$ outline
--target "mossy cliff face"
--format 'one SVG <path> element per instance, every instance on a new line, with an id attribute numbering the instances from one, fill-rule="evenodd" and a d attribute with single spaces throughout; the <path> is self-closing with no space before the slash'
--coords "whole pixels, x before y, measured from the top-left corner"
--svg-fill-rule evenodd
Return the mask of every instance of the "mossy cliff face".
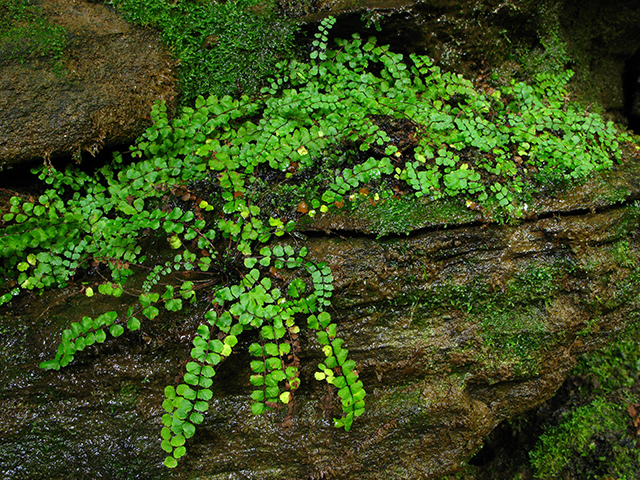
<path id="1" fill-rule="evenodd" d="M 23 296 L 17 287 L 1 297 L 10 307 L 0 325 L 6 337 L 1 377 L 2 475 L 11 478 L 359 478 L 431 478 L 452 471 L 480 448 L 483 439 L 498 423 L 546 400 L 561 383 L 577 354 L 597 348 L 637 322 L 637 238 L 640 162 L 628 153 L 614 172 L 596 177 L 583 186 L 559 192 L 562 172 L 547 172 L 557 190 L 543 198 L 553 187 L 526 185 L 520 204 L 512 204 L 495 182 L 493 203 L 474 197 L 431 197 L 429 185 L 415 189 L 422 197 L 403 191 L 402 169 L 380 159 L 395 180 L 378 196 L 359 184 L 341 188 L 352 169 L 332 172 L 336 191 L 321 198 L 329 204 L 309 210 L 305 191 L 286 208 L 273 178 L 294 178 L 299 165 L 288 162 L 295 151 L 303 164 L 318 145 L 293 143 L 281 137 L 279 156 L 270 159 L 273 176 L 246 178 L 258 164 L 250 153 L 250 124 L 237 136 L 226 108 L 212 100 L 199 99 L 194 119 L 213 113 L 222 130 L 189 134 L 195 155 L 188 156 L 159 112 L 164 106 L 155 107 L 156 124 L 134 153 L 151 157 L 123 167 L 106 200 L 102 181 L 79 175 L 69 185 L 85 182 L 87 196 L 75 195 L 68 202 L 72 223 L 85 221 L 94 243 L 73 243 L 74 235 L 63 222 L 32 238 L 28 215 L 41 216 L 50 200 L 47 195 L 22 203 L 17 196 L 2 221 L 20 223 L 30 234 L 5 244 L 14 250 L 34 242 L 44 251 L 12 257 Z M 218 342 L 228 358 L 215 372 L 215 381 L 197 410 L 209 410 L 184 451 L 185 436 L 161 430 L 161 415 L 171 416 L 177 389 L 192 397 L 194 362 L 200 355 L 194 336 L 203 320 L 213 319 L 212 300 L 242 297 L 233 277 L 258 264 L 248 243 L 258 237 L 269 249 L 292 252 L 303 246 L 310 265 L 329 264 L 308 272 L 324 300 L 335 289 L 329 311 L 357 369 L 348 372 L 367 389 L 366 410 L 348 433 L 334 428 L 332 419 L 340 415 L 340 390 L 317 382 L 319 362 L 327 355 L 312 334 L 292 330 L 301 367 L 293 401 L 269 402 L 276 411 L 253 417 L 251 372 L 256 370 L 247 351 L 258 334 L 243 328 L 225 337 L 225 322 L 239 310 L 220 314 Z M 68 332 L 59 351 L 61 333 L 72 321 L 87 317 L 71 328 L 92 330 L 103 312 L 119 316 L 142 291 L 164 286 L 165 276 L 192 289 L 211 265 L 210 257 L 219 258 L 219 276 L 200 285 L 211 289 L 187 307 L 169 291 L 162 310 L 147 308 L 145 324 L 128 317 L 126 335 L 120 323 L 99 338 L 92 331 L 71 346 Z M 178 202 L 195 202 L 194 212 L 209 211 L 227 249 L 238 246 L 221 256 L 211 243 L 196 244 L 206 268 L 193 272 L 195 242 L 174 258 L 184 228 L 197 214 L 170 208 Z M 47 285 L 38 276 L 49 263 L 48 235 L 69 237 L 60 242 L 73 277 L 61 274 L 64 290 L 34 293 Z M 274 279 L 287 285 L 287 297 L 298 297 L 302 273 L 286 270 L 260 252 L 262 273 L 245 272 L 242 282 Z M 125 264 L 137 262 L 137 252 L 123 248 L 118 234 L 130 228 L 142 237 L 139 248 L 151 257 L 115 296 L 106 264 L 112 265 L 111 280 L 123 281 Z M 262 208 L 281 241 L 258 236 L 260 222 L 243 223 L 241 238 L 231 231 Z M 362 122 L 342 123 L 336 114 L 334 124 L 318 130 L 317 139 L 330 131 L 364 131 Z M 172 181 L 180 179 L 215 193 L 207 201 Z M 570 158 L 578 144 L 598 145 L 596 139 L 576 137 L 576 143 L 564 144 L 562 159 Z M 265 185 L 259 206 L 248 203 L 250 183 Z M 58 176 L 47 194 L 58 198 L 64 188 Z M 389 144 L 384 153 L 396 159 L 408 154 Z M 85 270 L 71 264 L 86 248 Z M 211 168 L 214 182 L 197 175 Z M 266 296 L 255 288 L 253 298 L 266 303 Z M 152 209 L 157 223 L 141 218 Z M 173 456 L 162 465 L 167 443 Z M 269 208 L 279 209 L 283 219 L 272 217 Z M 337 137 L 328 150 L 345 146 Z M 307 87 L 318 84 L 296 74 Z M 295 231 L 285 236 L 284 219 Z M 199 232 L 183 234 L 188 244 Z M 376 167 L 375 159 L 364 162 L 367 169 Z M 310 168 L 300 183 L 316 175 Z M 102 169 L 107 183 L 114 171 Z M 177 121 L 175 134 L 187 130 Z M 510 217 L 496 205 L 509 206 Z M 270 304 L 283 297 L 274 291 Z M 380 133 L 380 147 L 390 140 Z M 557 163 L 539 162 L 550 170 Z M 103 234 L 116 242 L 98 241 Z M 35 271 L 32 283 L 25 271 Z M 513 137 L 514 148 L 523 142 Z"/>
<path id="2" fill-rule="evenodd" d="M 500 422 L 545 401 L 559 387 L 578 354 L 598 348 L 637 321 L 639 283 L 635 266 L 638 260 L 638 160 L 631 158 L 614 172 L 552 200 L 539 199 L 531 207 L 532 217 L 512 226 L 466 219 L 412 226 L 408 235 L 390 234 L 378 240 L 363 227 L 339 217 L 324 217 L 306 228 L 310 257 L 327 261 L 336 280 L 332 314 L 367 389 L 367 410 L 349 433 L 332 428 L 337 407 L 332 394 L 312 377 L 322 356 L 314 338 L 301 331 L 301 386 L 296 393 L 293 415 L 283 411 L 256 417 L 251 414 L 248 353 L 233 354 L 216 375 L 212 404 L 177 472 L 164 469 L 158 435 L 164 387 L 181 374 L 193 331 L 207 305 L 197 305 L 180 317 L 164 314 L 138 332 L 88 348 L 65 370 L 44 372 L 37 363 L 52 356 L 71 317 L 127 306 L 120 298 L 101 306 L 83 295 L 80 281 L 64 290 L 24 299 L 18 311 L 2 318 L 4 345 L 0 383 L 2 438 L 0 453 L 3 476 L 15 478 L 227 478 L 357 478 L 361 479 L 430 478 L 452 471 L 481 447 L 483 438 Z M 240 342 L 254 341 L 251 332 L 241 335 Z"/>

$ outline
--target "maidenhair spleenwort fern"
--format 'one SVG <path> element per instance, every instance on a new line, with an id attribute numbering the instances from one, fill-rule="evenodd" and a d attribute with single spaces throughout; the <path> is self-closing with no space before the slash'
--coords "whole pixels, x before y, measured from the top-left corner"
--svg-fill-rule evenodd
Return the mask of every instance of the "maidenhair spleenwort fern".
<path id="1" fill-rule="evenodd" d="M 177 312 L 200 298 L 210 303 L 196 332 L 182 383 L 166 387 L 161 432 L 166 465 L 174 468 L 210 405 L 216 368 L 234 351 L 244 330 L 258 330 L 258 341 L 250 345 L 253 412 L 257 414 L 291 404 L 300 385 L 297 335 L 302 321 L 315 333 L 325 356 L 314 377 L 334 386 L 343 410 L 335 425 L 349 431 L 355 418 L 364 413 L 366 392 L 328 311 L 333 289 L 331 268 L 307 259 L 307 249 L 281 241 L 296 228 L 299 213 L 276 200 L 279 189 L 312 205 L 298 212 L 311 216 L 354 205 L 358 201 L 392 201 L 398 192 L 434 200 L 446 196 L 459 196 L 517 217 L 524 186 L 561 178 L 577 181 L 620 160 L 619 135 L 613 125 L 567 101 L 564 86 L 570 75 L 539 76 L 533 86 L 518 82 L 489 94 L 475 90 L 471 82 L 440 70 L 427 57 L 412 55 L 409 64 L 371 39 L 364 43 L 356 34 L 351 42 L 337 40 L 337 50 L 328 49 L 328 31 L 335 20 L 327 19 L 321 23 L 309 62 L 281 65 L 281 74 L 255 98 L 202 97 L 170 122 L 162 102 L 153 107 L 153 124 L 131 150 L 134 161 L 126 163 L 120 155 L 92 175 L 70 167 L 65 173 L 45 165 L 36 172 L 48 187 L 40 196 L 13 195 L 3 215 L 0 236 L 0 304 L 11 302 L 21 291 L 65 286 L 80 269 L 97 268 L 105 280 L 85 288 L 86 295 L 133 295 L 137 301 L 126 312 L 108 311 L 93 318 L 86 316 L 66 328 L 55 357 L 42 363 L 42 368 L 58 370 L 89 346 L 143 327 L 145 319 L 155 319 L 162 311 Z M 163 260 L 153 262 L 146 256 L 140 240 L 150 236 L 167 242 Z M 411 127 L 410 141 L 401 143 L 387 126 L 396 119 Z M 133 283 L 133 271 L 143 272 Z"/>

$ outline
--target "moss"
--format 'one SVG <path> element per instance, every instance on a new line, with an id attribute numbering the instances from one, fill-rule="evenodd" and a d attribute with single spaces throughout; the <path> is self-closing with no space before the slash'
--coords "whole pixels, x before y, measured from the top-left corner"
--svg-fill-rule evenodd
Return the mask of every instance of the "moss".
<path id="1" fill-rule="evenodd" d="M 559 282 L 564 270 L 561 266 L 544 264 L 542 265 L 533 265 L 517 275 L 507 286 L 507 295 L 510 302 L 530 301 L 546 299 L 558 291 L 560 287 Z"/>
<path id="2" fill-rule="evenodd" d="M 629 244 L 628 240 L 621 240 L 612 245 L 612 254 L 614 259 L 620 266 L 625 267 L 635 267 L 637 263 L 637 257 L 630 251 Z"/>
<path id="3" fill-rule="evenodd" d="M 542 72 L 552 72 L 565 69 L 570 60 L 567 50 L 567 44 L 563 37 L 563 33 L 560 26 L 559 11 L 561 7 L 561 3 L 554 3 L 546 2 L 541 5 L 538 11 L 538 35 L 539 45 L 531 47 L 517 49 L 517 56 L 525 74 L 529 76 Z"/>
<path id="4" fill-rule="evenodd" d="M 540 320 L 546 313 L 544 309 L 531 305 L 518 309 L 506 309 L 493 312 L 481 318 L 480 321 L 484 335 L 485 340 L 497 347 L 518 350 L 522 350 L 526 347 L 534 349 L 540 346 L 540 334 L 547 332 Z"/>
<path id="5" fill-rule="evenodd" d="M 426 288 L 421 285 L 416 289 L 407 290 L 398 295 L 394 302 L 394 306 L 401 307 L 414 304 L 419 304 L 421 310 L 435 314 L 440 314 L 446 311 L 457 310 L 467 313 L 471 312 L 474 307 L 485 304 L 488 300 L 489 290 L 489 286 L 481 281 L 477 281 L 470 285 L 464 285 L 453 282 L 442 285 L 436 285 Z"/>
<path id="6" fill-rule="evenodd" d="M 637 440 L 630 436 L 630 412 L 627 405 L 636 403 L 640 374 L 640 352 L 638 348 L 639 330 L 631 324 L 619 339 L 601 350 L 581 356 L 572 373 L 572 388 L 578 390 L 567 397 L 573 401 L 582 403 L 569 408 L 558 424 L 546 427 L 530 455 L 537 478 L 567 478 L 602 479 L 608 477 L 632 479 L 637 477 L 637 473 L 640 469 L 640 452 L 636 446 Z M 618 244 L 617 249 L 625 247 Z"/>
<path id="7" fill-rule="evenodd" d="M 402 258 L 412 258 L 415 263 L 411 278 L 402 279 L 402 287 L 393 304 L 393 309 L 411 311 L 411 326 L 431 327 L 446 315 L 478 326 L 481 349 L 471 348 L 466 342 L 459 347 L 461 353 L 470 354 L 490 368 L 506 367 L 515 375 L 535 375 L 538 357 L 559 342 L 548 322 L 555 315 L 561 315 L 566 308 L 563 297 L 572 292 L 583 291 L 580 286 L 587 282 L 595 286 L 572 298 L 579 302 L 579 309 L 588 313 L 581 321 L 587 323 L 581 334 L 592 334 L 594 326 L 601 325 L 602 316 L 613 309 L 633 310 L 638 301 L 637 297 L 640 275 L 634 267 L 638 262 L 638 254 L 626 238 L 594 250 L 584 249 L 576 252 L 566 249 L 553 256 L 528 259 L 511 274 L 506 271 L 497 276 L 475 276 L 473 268 L 459 263 L 443 283 L 429 284 L 427 267 L 414 259 L 426 254 L 411 250 L 402 253 Z M 627 236 L 636 227 L 629 222 L 623 230 Z M 612 290 L 613 294 L 599 293 Z M 438 261 L 430 256 L 431 261 Z"/>
<path id="8" fill-rule="evenodd" d="M 636 202 L 632 205 L 625 206 L 626 214 L 616 227 L 616 233 L 619 238 L 621 238 L 636 228 L 640 219 L 640 202 Z"/>
<path id="9" fill-rule="evenodd" d="M 123 403 L 132 404 L 137 403 L 140 397 L 141 388 L 139 384 L 122 384 L 119 395 L 120 399 Z"/>
<path id="10" fill-rule="evenodd" d="M 635 479 L 639 470 L 640 455 L 630 425 L 628 403 L 637 403 L 638 381 L 640 372 L 639 330 L 631 328 L 620 339 L 600 351 L 590 353 L 578 358 L 578 364 L 562 388 L 547 403 L 536 409 L 502 423 L 485 441 L 485 447 L 456 474 L 440 478 L 450 480 L 454 479 L 477 480 L 492 478 L 525 479 L 537 478 L 546 479 Z"/>
<path id="11" fill-rule="evenodd" d="M 618 478 L 633 478 L 640 469 L 640 451 L 632 447 L 634 442 L 626 433 L 627 422 L 625 408 L 618 403 L 607 401 L 604 397 L 599 397 L 591 403 L 573 411 L 557 426 L 551 429 L 541 436 L 536 447 L 531 453 L 531 458 L 536 474 L 536 478 L 564 478 L 568 475 L 573 478 L 596 479 L 614 475 Z"/>
<path id="12" fill-rule="evenodd" d="M 479 356 L 479 360 L 489 365 L 494 364 L 509 368 L 514 376 L 524 376 L 537 375 L 538 356 L 551 345 L 555 344 L 552 333 L 548 331 L 545 322 L 547 315 L 545 303 L 532 300 L 533 304 L 514 305 L 510 307 L 504 305 L 505 298 L 497 297 L 493 303 L 484 306 L 484 313 L 475 318 L 480 326 L 480 333 L 482 340 L 482 352 Z"/>
<path id="13" fill-rule="evenodd" d="M 411 382 L 405 385 L 395 385 L 390 388 L 384 390 L 384 393 L 379 396 L 376 400 L 376 408 L 381 412 L 385 412 L 391 414 L 399 410 L 405 410 L 406 405 L 410 405 L 420 408 L 424 403 L 422 396 L 422 391 L 419 383 Z"/>
<path id="14" fill-rule="evenodd" d="M 418 199 L 411 194 L 397 197 L 392 197 L 372 205 L 367 201 L 362 202 L 355 210 L 357 215 L 369 223 L 371 231 L 380 237 L 390 234 L 406 234 L 417 229 L 426 227 L 469 223 L 477 220 L 477 215 L 472 211 L 466 208 L 463 201 L 458 198 L 445 198 L 440 201 L 435 202 L 424 199 Z"/>
<path id="15" fill-rule="evenodd" d="M 267 78 L 275 75 L 277 62 L 291 58 L 294 53 L 294 37 L 297 27 L 294 23 L 281 15 L 274 1 L 244 0 L 230 0 L 226 2 L 212 2 L 197 0 L 184 0 L 177 2 L 169 0 L 110 0 L 130 21 L 136 24 L 154 27 L 160 31 L 164 42 L 172 51 L 179 61 L 179 77 L 182 94 L 182 104 L 191 105 L 198 96 L 255 94 Z"/>
<path id="16" fill-rule="evenodd" d="M 471 345 L 465 344 L 461 349 L 466 349 L 484 363 L 488 364 L 508 366 L 515 375 L 532 375 L 537 372 L 536 363 L 539 352 L 549 344 L 550 336 L 545 323 L 547 315 L 547 304 L 560 289 L 559 280 L 563 277 L 563 272 L 558 265 L 533 265 L 507 283 L 506 288 L 496 290 L 488 281 L 478 279 L 469 284 L 458 284 L 454 282 L 430 288 L 406 291 L 396 301 L 396 307 L 419 305 L 419 308 L 413 308 L 412 325 L 421 326 L 433 323 L 433 315 L 445 315 L 457 311 L 475 324 L 479 325 L 479 333 L 482 340 L 481 353 L 473 352 Z M 426 318 L 423 312 L 428 312 L 429 318 Z"/>
<path id="17" fill-rule="evenodd" d="M 49 23 L 39 6 L 28 0 L 3 0 L 0 4 L 0 63 L 4 61 L 17 60 L 24 62 L 33 58 L 46 57 L 53 59 L 55 68 L 61 68 L 60 60 L 66 46 L 66 28 Z"/>
<path id="18" fill-rule="evenodd" d="M 594 285 L 611 286 L 614 293 L 605 296 L 597 294 L 598 289 L 594 288 L 594 293 L 582 299 L 583 304 L 595 315 L 600 315 L 624 306 L 631 311 L 638 302 L 638 286 L 640 282 L 640 273 L 635 267 L 638 262 L 638 252 L 630 248 L 627 240 L 620 240 L 605 247 L 596 253 L 590 253 L 584 256 L 581 261 L 581 271 L 593 281 Z M 617 264 L 619 268 L 612 268 Z"/>

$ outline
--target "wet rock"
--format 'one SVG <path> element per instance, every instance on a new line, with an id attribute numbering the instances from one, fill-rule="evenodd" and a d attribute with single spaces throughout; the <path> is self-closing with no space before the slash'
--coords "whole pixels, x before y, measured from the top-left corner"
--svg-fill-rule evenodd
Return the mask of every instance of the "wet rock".
<path id="1" fill-rule="evenodd" d="M 485 436 L 503 420 L 517 415 L 547 400 L 563 382 L 577 355 L 603 346 L 638 317 L 640 284 L 639 206 L 638 159 L 629 158 L 617 170 L 553 199 L 539 199 L 532 207 L 536 215 L 511 225 L 457 218 L 411 226 L 407 235 L 390 233 L 379 238 L 339 219 L 324 219 L 331 234 L 311 224 L 306 230 L 311 258 L 328 263 L 335 278 L 335 294 L 331 310 L 367 390 L 367 410 L 349 432 L 333 429 L 332 417 L 338 414 L 337 396 L 312 377 L 317 365 L 324 357 L 313 335 L 301 330 L 301 381 L 290 417 L 285 410 L 257 417 L 251 415 L 248 344 L 256 338 L 252 332 L 242 334 L 238 350 L 215 375 L 213 403 L 176 471 L 165 470 L 159 436 L 164 385 L 178 383 L 190 347 L 189 342 L 208 305 L 204 301 L 181 316 L 167 313 L 143 324 L 142 330 L 87 349 L 61 372 L 39 370 L 39 362 L 55 354 L 61 331 L 73 320 L 113 309 L 124 312 L 132 298 L 85 297 L 82 282 L 32 298 L 27 296 L 0 317 L 3 344 L 0 377 L 0 473 L 7 478 L 149 478 L 346 479 L 433 478 L 456 469 L 478 451 Z"/>
<path id="2" fill-rule="evenodd" d="M 67 46 L 61 59 L 57 61 L 48 58 L 14 59 L 0 56 L 0 166 L 25 161 L 79 153 L 84 150 L 94 154 L 105 147 L 132 142 L 150 122 L 149 113 L 154 100 L 165 99 L 170 109 L 175 103 L 177 93 L 172 68 L 172 60 L 164 50 L 157 34 L 149 30 L 129 25 L 113 11 L 103 5 L 81 0 L 71 2 L 64 0 L 37 2 L 48 22 L 66 28 Z"/>

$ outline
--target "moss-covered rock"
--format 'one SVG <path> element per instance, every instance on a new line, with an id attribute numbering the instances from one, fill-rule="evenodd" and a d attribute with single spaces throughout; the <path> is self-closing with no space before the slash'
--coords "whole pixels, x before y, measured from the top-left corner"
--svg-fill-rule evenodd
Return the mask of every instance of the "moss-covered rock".
<path id="1" fill-rule="evenodd" d="M 0 166 L 18 162 L 74 154 L 78 160 L 82 150 L 94 154 L 103 148 L 133 141 L 149 124 L 149 112 L 154 101 L 164 98 L 170 106 L 175 104 L 177 94 L 172 69 L 174 64 L 154 32 L 131 26 L 106 6 L 86 1 L 30 2 L 34 15 L 61 36 L 64 43 L 59 50 L 41 49 L 39 44 L 49 42 L 49 38 L 17 36 L 16 28 L 8 31 L 8 37 L 2 39 L 0 63 Z M 5 26 L 10 19 L 6 17 L 0 20 Z M 17 22 L 26 30 L 30 27 Z"/>

